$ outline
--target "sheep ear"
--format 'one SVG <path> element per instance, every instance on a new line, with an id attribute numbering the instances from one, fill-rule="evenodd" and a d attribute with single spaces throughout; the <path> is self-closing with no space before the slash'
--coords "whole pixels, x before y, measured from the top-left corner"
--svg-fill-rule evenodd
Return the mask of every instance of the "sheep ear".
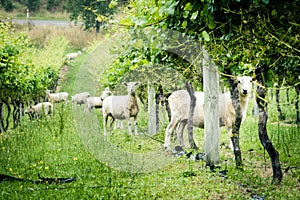
<path id="1" fill-rule="evenodd" d="M 129 85 L 125 82 L 121 83 L 125 86 Z"/>
<path id="2" fill-rule="evenodd" d="M 141 83 L 138 82 L 136 82 L 135 85 L 137 86 Z"/>

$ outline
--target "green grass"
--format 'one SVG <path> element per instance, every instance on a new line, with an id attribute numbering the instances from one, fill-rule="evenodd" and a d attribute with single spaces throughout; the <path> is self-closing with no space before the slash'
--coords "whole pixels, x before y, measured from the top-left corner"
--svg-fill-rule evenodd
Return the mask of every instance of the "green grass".
<path id="1" fill-rule="evenodd" d="M 26 115 L 22 120 L 22 125 L 15 129 L 0 134 L 0 173 L 37 181 L 39 172 L 43 177 L 75 177 L 76 181 L 71 183 L 51 184 L 35 184 L 28 182 L 0 182 L 0 199 L 251 199 L 252 193 L 269 199 L 299 199 L 300 179 L 299 162 L 300 156 L 299 137 L 299 128 L 295 125 L 282 125 L 276 118 L 272 101 L 270 105 L 268 130 L 270 138 L 279 152 L 283 170 L 290 166 L 290 170 L 286 174 L 284 171 L 284 177 L 281 185 L 272 185 L 272 169 L 268 155 L 263 149 L 258 139 L 257 126 L 257 117 L 251 116 L 252 102 L 249 109 L 248 118 L 241 128 L 241 148 L 244 167 L 244 171 L 236 170 L 233 153 L 226 147 L 229 143 L 227 133 L 222 129 L 220 142 L 227 144 L 221 147 L 221 170 L 228 169 L 228 173 L 226 177 L 210 172 L 203 161 L 192 161 L 183 157 L 175 159 L 169 155 L 160 155 L 147 157 L 147 153 L 156 152 L 161 152 L 166 122 L 161 122 L 162 127 L 159 134 L 151 138 L 144 134 L 137 136 L 129 136 L 126 129 L 118 129 L 104 139 L 102 135 L 102 117 L 99 110 L 95 110 L 91 113 L 83 113 L 84 107 L 76 107 L 71 104 L 56 104 L 54 116 L 45 119 L 30 121 Z M 96 80 L 92 80 L 93 74 L 88 74 L 90 69 L 97 70 L 96 75 L 102 73 L 104 62 L 96 59 L 99 52 L 95 51 L 82 54 L 78 59 L 68 62 L 69 70 L 61 90 L 68 91 L 71 95 L 81 90 L 89 89 L 97 95 L 99 91 L 89 87 Z M 130 161 L 139 162 L 140 155 L 145 156 L 145 161 L 150 163 L 148 167 L 156 170 L 151 171 L 139 168 L 141 166 L 130 166 Z M 141 111 L 139 125 L 142 133 L 146 133 L 147 124 L 147 113 Z M 204 136 L 202 129 L 195 129 L 195 139 L 202 152 Z M 284 109 L 287 116 L 294 117 L 294 111 L 292 107 Z M 115 161 L 123 162 L 124 166 L 113 165 Z M 104 86 L 98 85 L 93 85 L 101 90 Z M 121 154 L 122 150 L 130 154 Z M 110 143 L 114 148 L 108 149 Z M 134 155 L 131 157 L 122 157 L 122 156 Z M 132 167 L 130 172 L 128 167 Z"/>

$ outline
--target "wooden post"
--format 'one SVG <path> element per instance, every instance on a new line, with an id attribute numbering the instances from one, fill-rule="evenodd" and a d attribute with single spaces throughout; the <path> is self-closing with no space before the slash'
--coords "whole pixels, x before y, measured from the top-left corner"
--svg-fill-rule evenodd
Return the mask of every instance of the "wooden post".
<path id="1" fill-rule="evenodd" d="M 202 65 L 203 71 L 204 93 L 204 131 L 205 133 L 204 144 L 206 160 L 206 164 L 209 166 L 213 166 L 218 163 L 219 163 L 220 159 L 219 150 L 219 138 L 220 134 L 219 121 L 219 107 L 218 103 L 219 95 L 219 84 L 218 69 L 216 65 L 212 62 L 210 57 L 205 49 L 202 49 L 203 57 Z"/>
<path id="2" fill-rule="evenodd" d="M 148 130 L 149 134 L 155 134 L 157 129 L 156 126 L 156 105 L 155 94 L 155 90 L 153 86 L 152 87 L 149 81 L 148 83 Z"/>

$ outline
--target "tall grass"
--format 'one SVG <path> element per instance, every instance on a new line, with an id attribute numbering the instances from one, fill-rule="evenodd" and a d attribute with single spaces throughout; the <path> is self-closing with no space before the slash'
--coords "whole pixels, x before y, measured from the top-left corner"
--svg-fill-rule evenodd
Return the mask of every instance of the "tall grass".
<path id="1" fill-rule="evenodd" d="M 30 24 L 20 25 L 16 25 L 17 29 L 17 30 L 24 31 L 28 36 L 30 41 L 35 47 L 40 48 L 45 47 L 51 38 L 60 37 L 64 37 L 68 42 L 71 50 L 72 49 L 82 49 L 87 47 L 91 44 L 102 39 L 103 37 L 101 33 L 98 33 L 98 35 L 95 31 L 89 30 L 83 30 L 83 28 L 79 25 L 75 26 L 71 25 L 68 27 L 43 26 L 35 26 L 29 23 Z"/>

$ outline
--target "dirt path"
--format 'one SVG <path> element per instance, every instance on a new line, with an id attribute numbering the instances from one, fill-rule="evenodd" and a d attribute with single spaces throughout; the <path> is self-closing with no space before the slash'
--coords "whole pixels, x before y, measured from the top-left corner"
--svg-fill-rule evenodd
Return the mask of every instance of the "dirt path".
<path id="1" fill-rule="evenodd" d="M 63 81 L 64 81 L 69 70 L 70 66 L 66 65 L 63 65 L 60 69 L 58 82 L 57 85 L 55 93 L 61 92 L 60 91 L 62 87 L 61 85 Z"/>

